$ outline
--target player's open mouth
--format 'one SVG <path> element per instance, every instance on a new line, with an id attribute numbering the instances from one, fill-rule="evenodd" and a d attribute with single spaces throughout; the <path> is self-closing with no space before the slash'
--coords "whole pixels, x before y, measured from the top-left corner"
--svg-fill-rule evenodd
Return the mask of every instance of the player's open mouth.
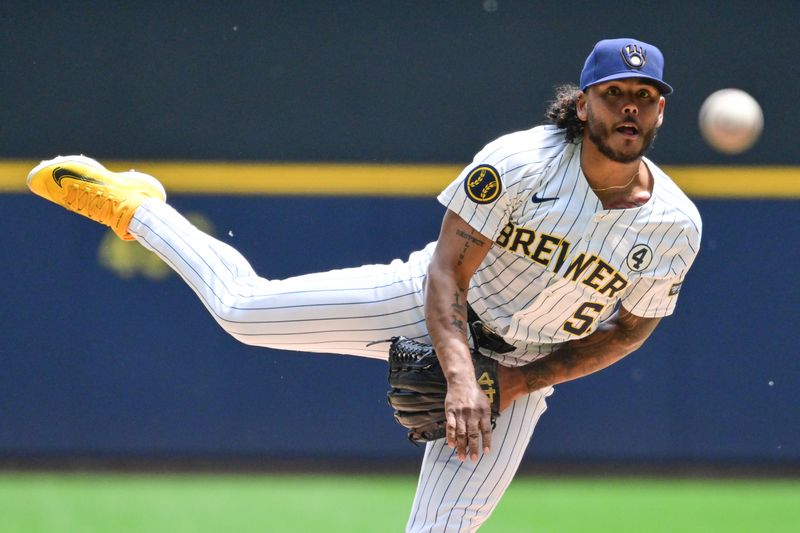
<path id="1" fill-rule="evenodd" d="M 629 123 L 624 123 L 616 128 L 616 131 L 626 136 L 631 137 L 638 135 L 638 128 L 636 125 Z"/>

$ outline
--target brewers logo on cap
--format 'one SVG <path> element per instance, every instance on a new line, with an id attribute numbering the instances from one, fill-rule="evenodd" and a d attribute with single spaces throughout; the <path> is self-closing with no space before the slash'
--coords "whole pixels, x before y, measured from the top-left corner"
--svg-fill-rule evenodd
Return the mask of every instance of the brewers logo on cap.
<path id="1" fill-rule="evenodd" d="M 468 197 L 474 202 L 480 204 L 487 204 L 492 202 L 499 197 L 501 190 L 501 184 L 498 171 L 493 167 L 489 165 L 483 164 L 472 170 L 467 176 L 464 183 L 465 190 Z"/>
<path id="2" fill-rule="evenodd" d="M 634 44 L 628 44 L 621 49 L 620 51 L 626 64 L 632 68 L 637 69 L 641 69 L 646 64 L 646 52 L 642 46 Z"/>

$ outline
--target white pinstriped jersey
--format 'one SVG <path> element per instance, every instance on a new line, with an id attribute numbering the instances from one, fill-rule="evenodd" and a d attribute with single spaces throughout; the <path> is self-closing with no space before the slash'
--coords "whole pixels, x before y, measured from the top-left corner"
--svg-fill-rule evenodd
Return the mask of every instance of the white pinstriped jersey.
<path id="1" fill-rule="evenodd" d="M 581 143 L 566 143 L 563 131 L 553 126 L 543 126 L 502 136 L 483 148 L 468 167 L 438 196 L 439 201 L 495 243 L 473 277 L 467 297 L 478 315 L 518 349 L 505 356 L 493 355 L 507 364 L 523 364 L 553 350 L 559 343 L 586 336 L 614 312 L 618 303 L 639 317 L 661 317 L 673 313 L 680 286 L 700 247 L 701 219 L 695 206 L 662 170 L 645 158 L 655 182 L 650 200 L 638 208 L 605 210 L 586 180 L 580 166 Z"/>

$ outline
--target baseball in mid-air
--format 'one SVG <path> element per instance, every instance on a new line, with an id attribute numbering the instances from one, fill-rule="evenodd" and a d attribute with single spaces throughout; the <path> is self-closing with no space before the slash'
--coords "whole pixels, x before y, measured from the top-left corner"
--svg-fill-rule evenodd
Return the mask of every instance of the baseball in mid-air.
<path id="1" fill-rule="evenodd" d="M 715 92 L 708 96 L 700 108 L 698 120 L 701 134 L 711 147 L 723 153 L 730 154 L 739 154 L 749 149 L 757 140 L 762 132 L 764 121 L 762 110 L 759 104 L 751 95 L 739 89 L 727 88 Z"/>

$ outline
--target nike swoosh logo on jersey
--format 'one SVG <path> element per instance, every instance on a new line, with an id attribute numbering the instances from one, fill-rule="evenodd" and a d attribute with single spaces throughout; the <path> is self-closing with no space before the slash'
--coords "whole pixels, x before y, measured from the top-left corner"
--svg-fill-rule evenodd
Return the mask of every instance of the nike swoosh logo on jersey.
<path id="1" fill-rule="evenodd" d="M 62 187 L 61 182 L 64 178 L 69 178 L 90 183 L 99 184 L 103 185 L 104 183 L 102 181 L 75 173 L 67 169 L 61 167 L 57 167 L 53 172 L 53 178 L 56 183 L 59 187 Z"/>
<path id="2" fill-rule="evenodd" d="M 532 197 L 532 202 L 535 203 L 540 203 L 549 201 L 553 201 L 558 199 L 558 197 L 552 197 L 542 198 L 538 196 L 538 193 L 534 193 Z"/>

